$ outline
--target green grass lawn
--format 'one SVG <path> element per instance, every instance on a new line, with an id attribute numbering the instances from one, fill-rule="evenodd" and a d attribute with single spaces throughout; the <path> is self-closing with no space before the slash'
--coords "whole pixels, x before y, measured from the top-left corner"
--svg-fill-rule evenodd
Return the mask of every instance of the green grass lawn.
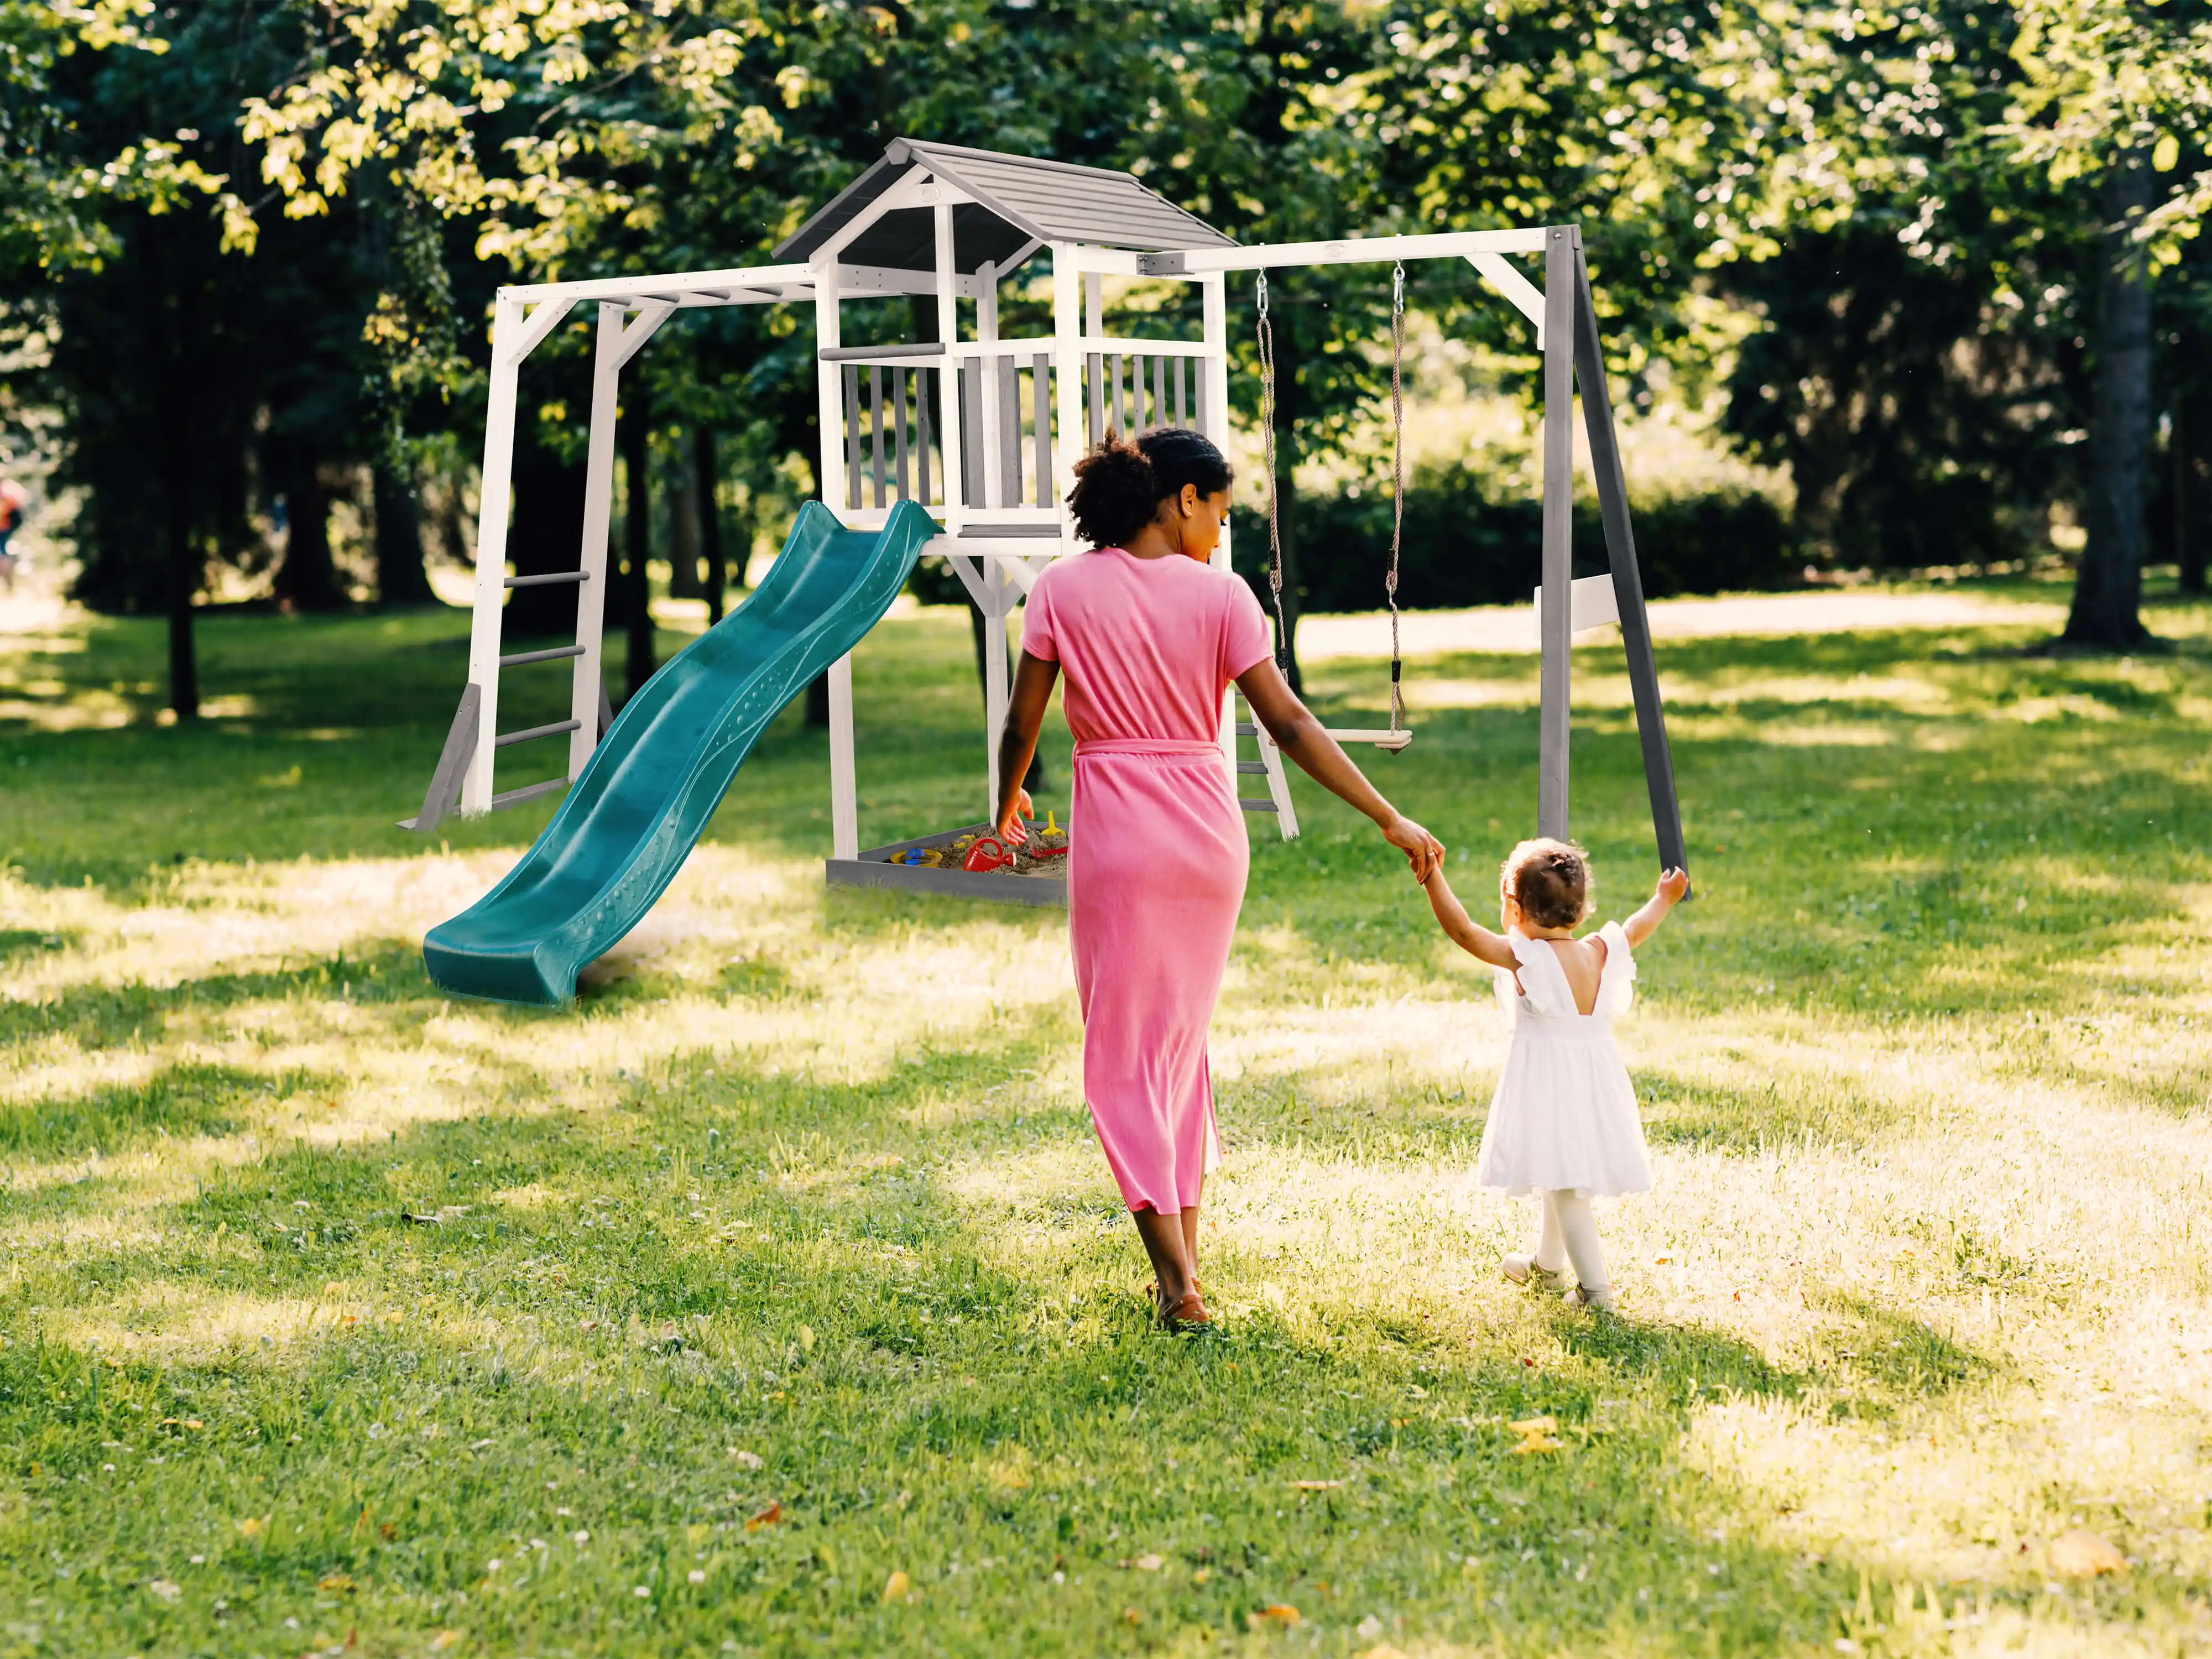
<path id="1" fill-rule="evenodd" d="M 1349 811 L 1300 784 L 1301 841 L 1257 823 L 1251 887 L 1214 1036 L 1226 1162 L 1207 1194 L 1206 1276 L 1219 1334 L 1175 1340 L 1147 1329 L 1141 1257 L 1083 1115 L 1073 987 L 1056 915 L 825 890 L 827 751 L 792 710 L 770 731 L 676 886 L 562 1013 L 449 1001 L 423 977 L 419 939 L 508 866 L 548 807 L 405 836 L 465 672 L 465 617 L 210 619 L 201 629 L 209 719 L 162 726 L 159 626 L 76 619 L 0 643 L 0 1656 L 247 1655 L 2185 1653 L 2212 1643 L 2212 615 L 2166 603 L 2152 617 L 2182 648 L 2127 661 L 2021 657 L 2027 624 L 1662 642 L 1698 900 L 1647 948 L 1625 1044 L 1644 1103 L 1659 1190 L 1601 1208 L 1624 1314 L 1594 1321 L 1506 1285 L 1495 1266 L 1528 1216 L 1474 1187 L 1471 1164 L 1504 1036 L 1486 977 L 1444 946 L 1397 861 Z M 1374 775 L 1445 840 L 1471 899 L 1534 814 L 1534 658 L 1459 654 L 1409 670 L 1419 741 Z M 856 662 L 865 842 L 978 817 L 984 742 L 964 618 L 927 611 L 882 628 Z M 1653 872 L 1620 653 L 1578 651 L 1575 827 L 1594 851 L 1604 915 L 1632 908 Z M 1313 674 L 1333 716 L 1379 707 L 1381 665 L 1335 660 Z M 517 671 L 503 723 L 560 717 L 565 677 Z M 2077 1528 L 2124 1553 L 2120 1573 L 2069 1571 Z M 1557 1449 L 1523 1453 L 1512 1422 L 1554 1418 Z"/>

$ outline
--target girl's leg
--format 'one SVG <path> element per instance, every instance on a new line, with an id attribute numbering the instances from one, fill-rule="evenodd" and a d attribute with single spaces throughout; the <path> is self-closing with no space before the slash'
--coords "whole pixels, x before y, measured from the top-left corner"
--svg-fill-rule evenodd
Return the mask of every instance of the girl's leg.
<path id="1" fill-rule="evenodd" d="M 1555 1214 L 1566 1255 L 1573 1266 L 1584 1300 L 1609 1306 L 1613 1294 L 1604 1264 L 1595 1215 L 1589 1199 L 1576 1190 L 1565 1189 L 1547 1194 L 1547 1213 Z"/>
<path id="2" fill-rule="evenodd" d="M 1540 1194 L 1540 1224 L 1538 1238 L 1531 1256 L 1532 1265 L 1543 1273 L 1557 1277 L 1565 1272 L 1568 1260 L 1557 1202 L 1558 1194 L 1547 1191 Z"/>

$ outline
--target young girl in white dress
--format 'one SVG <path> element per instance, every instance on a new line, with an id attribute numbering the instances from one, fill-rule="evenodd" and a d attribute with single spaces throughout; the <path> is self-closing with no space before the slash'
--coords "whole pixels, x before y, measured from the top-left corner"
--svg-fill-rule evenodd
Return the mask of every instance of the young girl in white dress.
<path id="1" fill-rule="evenodd" d="M 1589 913 L 1592 884 L 1585 854 L 1562 841 L 1538 838 L 1518 844 L 1501 866 L 1502 935 L 1473 922 L 1437 866 L 1425 884 L 1436 916 L 1448 935 L 1467 951 L 1499 969 L 1496 991 L 1514 1022 L 1510 1049 L 1491 1107 L 1479 1158 L 1478 1181 L 1510 1196 L 1536 1193 L 1542 1200 L 1539 1233 L 1532 1251 L 1503 1257 L 1506 1277 L 1565 1291 L 1570 1302 L 1610 1310 L 1614 1305 L 1589 1200 L 1650 1190 L 1652 1182 L 1633 1088 L 1612 1035 L 1611 1019 L 1631 1005 L 1635 969 L 1632 951 L 1652 934 L 1689 885 L 1684 871 L 1666 871 L 1650 900 L 1625 923 L 1609 922 L 1587 939 L 1572 937 Z"/>

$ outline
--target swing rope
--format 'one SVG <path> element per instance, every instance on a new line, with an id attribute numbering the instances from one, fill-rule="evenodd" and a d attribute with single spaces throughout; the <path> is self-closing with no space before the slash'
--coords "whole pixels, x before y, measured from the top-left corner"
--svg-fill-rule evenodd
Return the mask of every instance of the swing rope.
<path id="1" fill-rule="evenodd" d="M 1279 668 L 1289 678 L 1290 643 L 1283 611 L 1283 568 L 1276 478 L 1276 437 L 1275 434 L 1276 372 L 1267 273 L 1261 270 L 1256 281 L 1257 344 L 1261 378 L 1260 419 L 1264 435 L 1269 538 L 1269 586 L 1275 623 L 1275 655 Z"/>
<path id="2" fill-rule="evenodd" d="M 1392 351 L 1391 374 L 1393 419 L 1393 527 L 1385 586 L 1391 625 L 1392 643 L 1390 672 L 1390 731 L 1394 735 L 1402 729 L 1404 708 L 1401 688 L 1402 665 L 1397 592 L 1399 584 L 1405 489 L 1403 459 L 1404 410 L 1402 380 L 1402 356 L 1406 336 L 1405 276 L 1402 263 L 1394 263 L 1391 327 Z"/>
<path id="3" fill-rule="evenodd" d="M 1407 332 L 1404 269 L 1401 262 L 1394 264 L 1391 317 L 1393 444 L 1393 523 L 1385 587 L 1391 628 L 1389 735 L 1395 738 L 1405 731 L 1400 611 L 1396 601 L 1401 569 L 1405 491 L 1404 470 L 1404 406 L 1402 360 Z M 1267 273 L 1263 269 L 1256 276 L 1256 341 L 1261 379 L 1260 416 L 1264 438 L 1269 537 L 1268 583 L 1274 616 L 1277 663 L 1288 678 L 1290 640 L 1283 608 L 1283 565 L 1276 471 L 1276 364 Z"/>

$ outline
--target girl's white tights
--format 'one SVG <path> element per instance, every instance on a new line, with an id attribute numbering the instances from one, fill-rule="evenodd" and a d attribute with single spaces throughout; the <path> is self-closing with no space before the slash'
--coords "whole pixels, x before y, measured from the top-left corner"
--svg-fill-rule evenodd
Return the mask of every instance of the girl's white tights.
<path id="1" fill-rule="evenodd" d="M 1546 1191 L 1541 1199 L 1540 1231 L 1533 1258 L 1534 1265 L 1546 1273 L 1558 1275 L 1571 1263 L 1583 1290 L 1595 1297 L 1610 1292 L 1595 1218 L 1589 1198 L 1573 1188 Z"/>

